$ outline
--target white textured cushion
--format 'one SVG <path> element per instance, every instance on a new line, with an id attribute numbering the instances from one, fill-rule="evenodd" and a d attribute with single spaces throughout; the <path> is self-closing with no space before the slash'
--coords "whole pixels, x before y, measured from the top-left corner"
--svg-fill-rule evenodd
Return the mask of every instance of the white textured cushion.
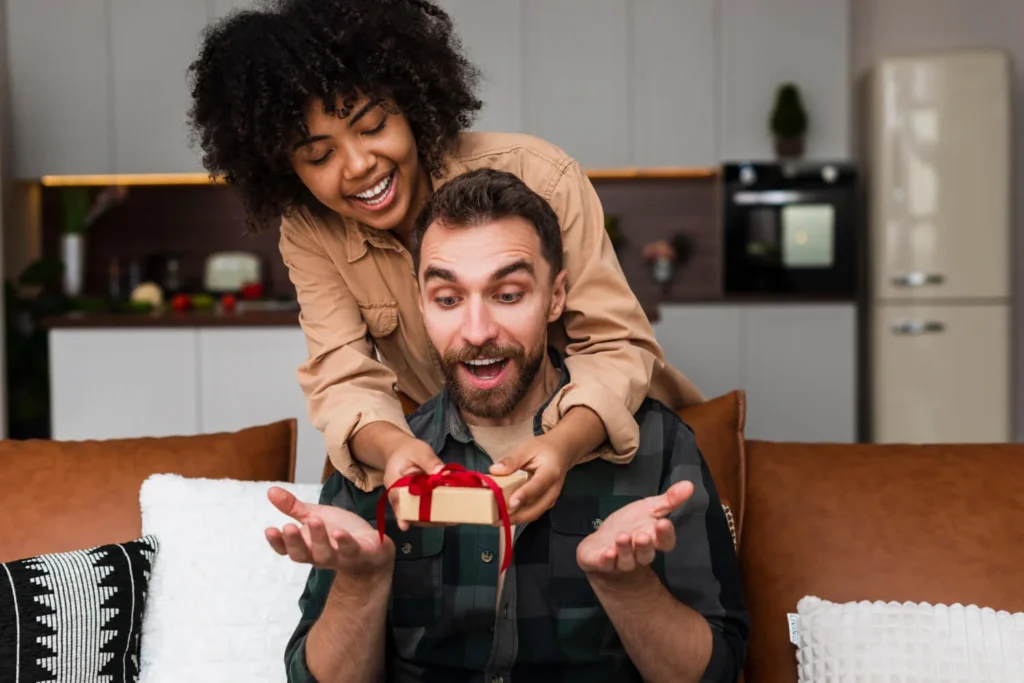
<path id="1" fill-rule="evenodd" d="M 291 521 L 272 506 L 265 495 L 272 484 L 289 490 L 302 500 L 316 503 L 321 485 L 182 478 L 176 475 L 154 475 L 145 481 L 140 492 L 143 531 L 156 537 L 161 549 L 153 568 L 141 640 L 141 683 L 193 683 L 235 681 L 255 683 L 285 680 L 284 649 L 300 617 L 298 602 L 308 575 L 309 565 L 301 565 L 276 554 L 266 542 L 263 529 Z"/>
<path id="2" fill-rule="evenodd" d="M 1012 614 L 986 607 L 920 603 L 872 602 L 864 601 L 838 604 L 809 595 L 798 602 L 797 657 L 800 683 L 1004 683 L 1024 681 L 1024 613 Z"/>

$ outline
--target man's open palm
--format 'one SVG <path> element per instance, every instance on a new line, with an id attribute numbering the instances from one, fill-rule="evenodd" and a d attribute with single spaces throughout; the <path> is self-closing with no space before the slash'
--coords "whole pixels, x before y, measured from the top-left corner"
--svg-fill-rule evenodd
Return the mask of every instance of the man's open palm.
<path id="1" fill-rule="evenodd" d="M 270 487 L 268 497 L 272 504 L 299 524 L 287 524 L 281 529 L 271 527 L 266 530 L 266 538 L 273 549 L 297 562 L 310 564 L 318 568 L 339 571 L 352 574 L 374 573 L 392 564 L 394 557 L 394 545 L 386 535 L 382 545 L 377 531 L 363 519 L 354 513 L 332 506 L 309 504 L 299 500 L 291 493 L 279 487 Z"/>
<path id="2" fill-rule="evenodd" d="M 605 519 L 598 530 L 584 538 L 577 548 L 577 562 L 584 571 L 590 573 L 624 573 L 652 563 L 657 552 L 667 552 L 675 547 L 675 527 L 667 517 L 671 512 L 683 504 L 693 494 L 693 484 L 687 481 L 675 483 L 663 494 L 636 501 L 616 511 Z"/>

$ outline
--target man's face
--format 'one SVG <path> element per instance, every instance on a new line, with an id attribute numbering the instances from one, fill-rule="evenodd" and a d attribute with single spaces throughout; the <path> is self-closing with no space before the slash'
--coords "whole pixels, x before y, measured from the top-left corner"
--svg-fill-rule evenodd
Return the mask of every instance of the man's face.
<path id="1" fill-rule="evenodd" d="M 561 315 L 565 297 L 565 271 L 552 280 L 551 266 L 542 256 L 540 238 L 531 223 L 519 218 L 509 218 L 478 226 L 449 228 L 434 223 L 426 232 L 421 245 L 420 270 L 421 305 L 428 336 L 440 358 L 453 400 L 462 412 L 484 418 L 501 418 L 512 412 L 529 390 L 544 362 L 547 342 L 547 326 Z"/>

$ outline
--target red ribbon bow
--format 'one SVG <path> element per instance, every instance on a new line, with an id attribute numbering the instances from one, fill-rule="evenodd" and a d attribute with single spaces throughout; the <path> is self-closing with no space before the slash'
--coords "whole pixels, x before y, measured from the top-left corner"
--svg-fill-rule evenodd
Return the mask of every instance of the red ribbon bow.
<path id="1" fill-rule="evenodd" d="M 409 475 L 396 480 L 380 497 L 377 504 L 377 528 L 382 543 L 385 535 L 385 506 L 388 493 L 395 487 L 408 486 L 410 494 L 419 496 L 419 521 L 429 522 L 432 500 L 432 494 L 435 488 L 442 486 L 473 488 L 489 488 L 494 493 L 505 534 L 505 551 L 500 572 L 504 572 L 510 564 L 512 549 L 512 543 L 509 515 L 502 490 L 490 476 L 474 471 L 468 470 L 457 464 L 447 464 L 441 469 L 430 475 L 423 474 Z"/>

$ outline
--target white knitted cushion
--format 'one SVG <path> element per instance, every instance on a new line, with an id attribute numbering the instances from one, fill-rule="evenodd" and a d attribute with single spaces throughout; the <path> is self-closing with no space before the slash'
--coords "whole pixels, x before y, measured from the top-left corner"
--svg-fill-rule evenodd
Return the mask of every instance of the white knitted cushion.
<path id="1" fill-rule="evenodd" d="M 177 475 L 161 474 L 148 478 L 141 487 L 142 529 L 159 539 L 161 551 L 153 567 L 149 600 L 142 629 L 140 683 L 277 683 L 285 680 L 284 649 L 300 618 L 298 602 L 311 568 L 276 554 L 265 540 L 264 529 L 293 521 L 271 505 L 266 494 L 271 485 L 280 486 L 308 503 L 318 502 L 320 485 L 185 478 Z"/>
<path id="2" fill-rule="evenodd" d="M 919 603 L 874 602 L 864 601 L 839 604 L 809 596 L 800 600 L 797 607 L 798 622 L 791 635 L 797 646 L 798 683 L 1007 683 L 1024 681 L 1024 613 L 1012 614 L 986 607 Z"/>

